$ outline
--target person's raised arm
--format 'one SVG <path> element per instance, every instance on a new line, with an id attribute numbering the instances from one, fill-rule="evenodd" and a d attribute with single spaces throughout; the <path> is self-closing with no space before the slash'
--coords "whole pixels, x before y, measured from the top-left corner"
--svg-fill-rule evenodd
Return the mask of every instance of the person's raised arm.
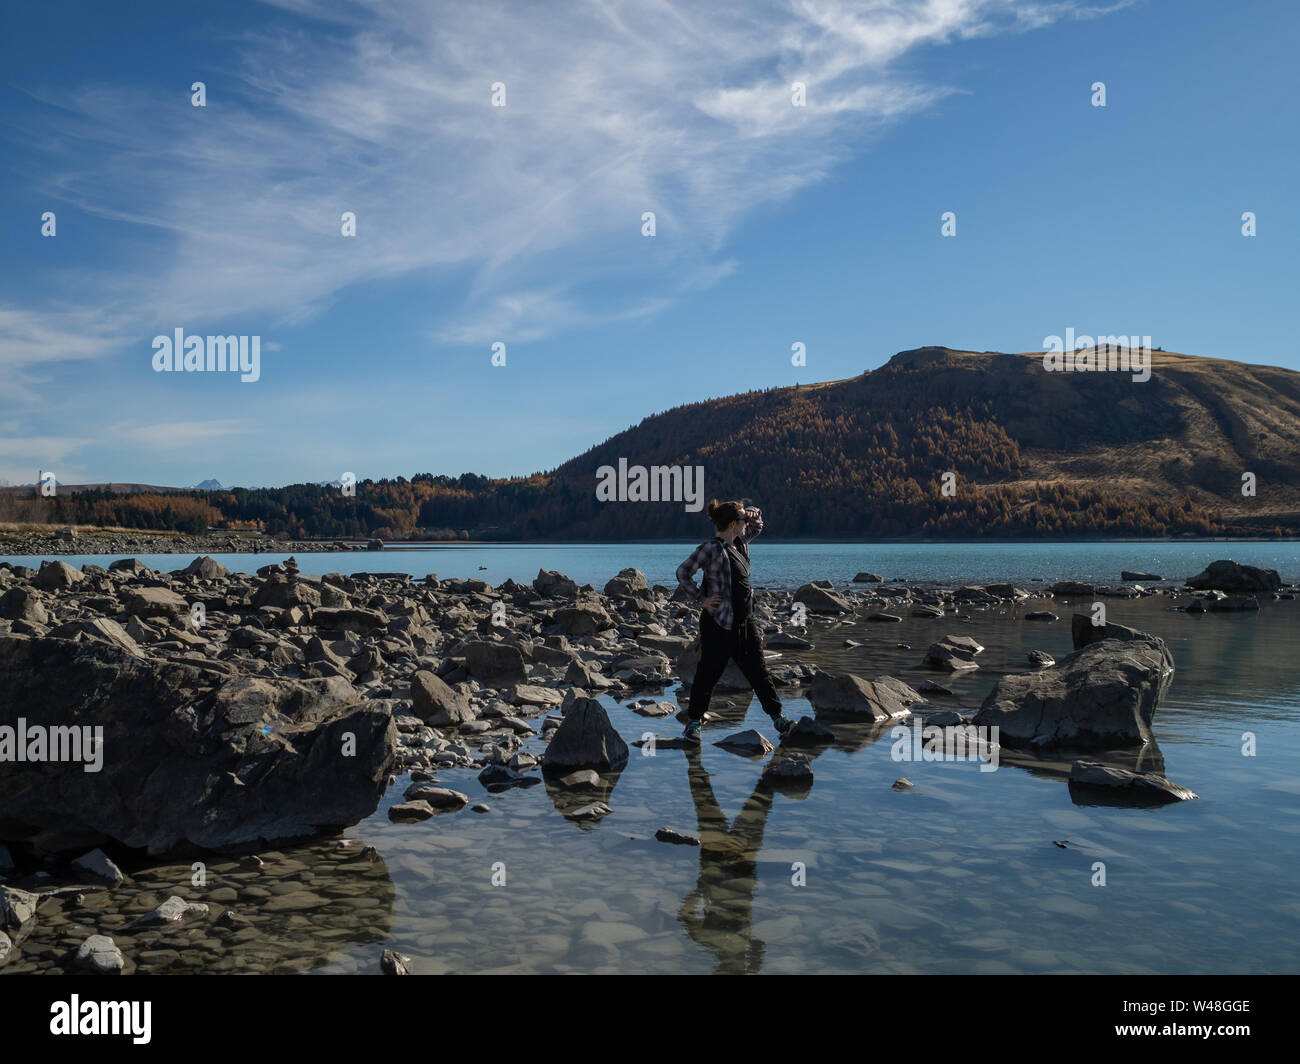
<path id="1" fill-rule="evenodd" d="M 744 512 L 747 519 L 744 532 L 740 538 L 743 542 L 748 543 L 762 533 L 764 526 L 761 511 L 756 507 L 746 507 Z"/>

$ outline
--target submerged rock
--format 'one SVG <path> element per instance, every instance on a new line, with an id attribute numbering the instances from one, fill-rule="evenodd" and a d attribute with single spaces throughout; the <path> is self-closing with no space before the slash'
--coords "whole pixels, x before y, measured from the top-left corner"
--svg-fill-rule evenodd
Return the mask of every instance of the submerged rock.
<path id="1" fill-rule="evenodd" d="M 1134 800 L 1143 803 L 1163 804 L 1195 799 L 1198 795 L 1186 788 L 1171 782 L 1162 775 L 1154 773 L 1136 773 L 1128 770 L 1108 767 L 1096 761 L 1076 760 L 1072 765 L 1069 781 L 1070 787 L 1097 788 L 1129 794 Z"/>
<path id="2" fill-rule="evenodd" d="M 574 821 L 583 821 L 590 822 L 599 820 L 613 812 L 612 808 L 603 802 L 594 802 L 564 813 L 565 818 Z"/>

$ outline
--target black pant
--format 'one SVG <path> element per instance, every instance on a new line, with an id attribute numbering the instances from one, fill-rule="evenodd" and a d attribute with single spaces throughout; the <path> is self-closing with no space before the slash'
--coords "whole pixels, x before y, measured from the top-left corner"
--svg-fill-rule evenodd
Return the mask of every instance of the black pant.
<path id="1" fill-rule="evenodd" d="M 763 654 L 764 646 L 753 616 L 727 630 L 718 625 L 707 611 L 702 611 L 700 617 L 701 658 L 696 667 L 688 708 L 688 719 L 701 720 L 708 706 L 713 689 L 725 670 L 729 661 L 734 660 L 752 687 L 766 713 L 773 719 L 781 713 L 781 703 L 769 674 Z"/>

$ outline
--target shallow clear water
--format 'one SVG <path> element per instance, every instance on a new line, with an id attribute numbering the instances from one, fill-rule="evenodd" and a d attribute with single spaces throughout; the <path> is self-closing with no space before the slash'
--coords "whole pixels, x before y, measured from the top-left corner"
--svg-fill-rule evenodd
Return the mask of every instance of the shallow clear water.
<path id="1" fill-rule="evenodd" d="M 224 888 L 217 910 L 230 906 L 254 921 L 255 933 L 200 962 L 182 939 L 211 932 L 178 930 L 153 943 L 141 970 L 213 970 L 213 957 L 239 958 L 244 971 L 376 972 L 384 946 L 412 956 L 414 972 L 1300 972 L 1300 603 L 1265 602 L 1258 614 L 1184 615 L 1159 598 L 1107 601 L 1109 619 L 1158 634 L 1169 642 L 1178 671 L 1153 724 L 1158 747 L 1143 758 L 1200 799 L 1155 809 L 1076 804 L 1064 780 L 1069 764 L 1004 757 L 995 772 L 971 762 L 896 762 L 890 734 L 837 725 L 837 743 L 814 758 L 812 787 L 790 790 L 762 785 L 763 765 L 714 747 L 714 740 L 744 728 L 773 729 L 755 701 L 715 697 L 699 757 L 668 749 L 646 758 L 634 747 L 629 765 L 597 795 L 615 811 L 594 826 L 564 820 L 575 800 L 545 784 L 488 796 L 470 769 L 439 772 L 439 781 L 493 807 L 486 815 L 465 809 L 416 824 L 392 824 L 386 815 L 411 780 L 400 776 L 376 813 L 345 834 L 378 850 L 377 863 L 341 858 L 332 840 L 287 850 L 252 878 L 218 862 L 205 888 L 191 887 L 188 864 L 136 871 L 142 886 L 199 901 Z M 1296 544 L 1078 545 L 1074 548 L 978 546 L 955 547 L 896 548 L 823 546 L 818 568 L 811 548 L 773 544 L 761 557 L 771 583 L 849 577 L 859 568 L 917 579 L 1117 578 L 1120 567 L 1185 577 L 1220 555 L 1269 564 L 1295 578 Z M 872 677 L 887 672 L 913 683 L 928 675 L 953 688 L 955 707 L 975 707 L 1001 673 L 1024 670 L 1027 649 L 1068 654 L 1070 607 L 1056 602 L 1057 623 L 1021 622 L 1020 615 L 1042 602 L 938 620 L 906 618 L 902 624 L 814 622 L 805 659 Z M 486 558 L 491 581 L 532 576 L 539 564 L 600 584 L 624 564 L 636 564 L 658 581 L 681 547 L 457 548 L 436 551 L 438 575 L 473 575 Z M 973 635 L 986 647 L 976 672 L 951 677 L 916 669 L 927 643 L 948 632 Z M 402 569 L 399 551 L 378 556 L 300 556 L 307 571 Z M 605 697 L 611 721 L 630 744 L 648 731 L 676 735 L 674 719 L 650 720 Z M 97 928 L 92 914 L 64 913 L 67 944 Z M 700 849 L 654 841 L 659 826 L 701 836 Z M 811 567 L 770 575 L 787 549 Z M 286 910 L 272 899 L 306 890 L 307 908 Z M 790 717 L 812 710 L 783 687 Z M 1242 756 L 1246 732 L 1255 735 L 1256 757 Z M 916 784 L 911 792 L 890 789 L 900 775 Z M 1105 886 L 1094 885 L 1096 861 L 1105 865 Z M 804 886 L 791 882 L 798 865 L 806 869 Z"/>
<path id="2" fill-rule="evenodd" d="M 783 543 L 760 536 L 752 547 L 755 584 L 792 587 L 816 579 L 849 582 L 858 571 L 868 570 L 890 580 L 898 576 L 909 582 L 986 582 L 1072 579 L 1118 584 L 1121 570 L 1140 570 L 1181 581 L 1220 557 L 1278 570 L 1285 580 L 1300 580 L 1300 542 L 1256 541 L 1235 542 L 959 543 L 856 544 L 840 543 Z M 677 565 L 696 547 L 696 542 L 628 544 L 461 544 L 387 548 L 378 552 L 327 552 L 296 555 L 302 572 L 317 575 L 330 572 L 406 572 L 420 579 L 431 572 L 442 578 L 481 578 L 495 585 L 509 578 L 530 583 L 541 567 L 560 571 L 579 582 L 600 586 L 624 567 L 640 568 L 651 582 L 672 586 Z M 231 571 L 252 572 L 261 566 L 285 560 L 283 555 L 214 554 Z M 188 565 L 189 555 L 133 554 L 152 568 L 168 571 Z M 105 566 L 124 555 L 47 555 L 77 566 L 87 563 Z M 40 557 L 9 556 L 0 560 L 36 567 Z"/>
<path id="3" fill-rule="evenodd" d="M 492 814 L 456 813 L 416 825 L 391 825 L 381 811 L 351 832 L 380 849 L 396 885 L 397 907 L 389 945 L 414 957 L 417 971 L 1260 972 L 1299 970 L 1300 696 L 1295 668 L 1297 604 L 1271 603 L 1256 617 L 1168 613 L 1158 599 L 1113 606 L 1111 617 L 1169 638 L 1179 672 L 1154 722 L 1168 777 L 1198 792 L 1199 800 L 1152 810 L 1075 804 L 1062 777 L 1069 765 L 1003 763 L 989 773 L 974 763 L 892 761 L 890 736 L 837 727 L 840 742 L 814 759 L 815 782 L 805 794 L 783 794 L 758 786 L 763 766 L 710 745 L 743 726 L 772 731 L 757 704 L 713 702 L 726 718 L 707 730 L 697 772 L 681 750 L 633 757 L 606 799 L 615 811 L 593 828 L 566 822 L 544 785 L 494 798 Z M 1029 646 L 1062 656 L 1070 648 L 1067 624 L 1018 624 L 1010 610 L 962 625 L 909 619 L 901 625 L 827 626 L 809 657 L 873 676 L 886 670 L 907 678 L 938 625 L 974 635 L 987 646 L 983 669 L 954 681 L 955 704 L 975 706 L 1003 669 L 1019 670 Z M 611 719 L 629 743 L 647 731 L 676 734 L 672 720 L 651 723 L 607 699 Z M 375 948 L 348 948 L 325 971 L 371 970 Z M 701 835 L 701 850 L 653 841 L 661 825 Z M 468 771 L 443 774 L 448 784 L 478 798 L 483 790 Z M 1245 731 L 1256 734 L 1257 757 L 1241 755 Z M 505 862 L 507 885 L 492 886 L 493 862 Z M 794 862 L 806 866 L 806 886 L 791 885 Z M 862 650 L 837 647 L 846 635 L 868 641 Z M 891 782 L 905 774 L 916 790 L 894 792 Z M 1105 863 L 1106 885 L 1093 885 L 1096 860 Z M 812 712 L 805 701 L 793 700 L 786 713 Z"/>

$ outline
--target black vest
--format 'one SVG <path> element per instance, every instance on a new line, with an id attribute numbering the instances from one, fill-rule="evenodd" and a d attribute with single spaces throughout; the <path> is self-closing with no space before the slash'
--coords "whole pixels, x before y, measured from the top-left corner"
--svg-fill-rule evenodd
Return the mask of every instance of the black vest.
<path id="1" fill-rule="evenodd" d="M 752 606 L 752 592 L 750 584 L 750 568 L 748 560 L 734 545 L 728 546 L 724 544 L 731 565 L 731 588 L 733 611 L 733 630 L 737 628 L 749 618 Z"/>

